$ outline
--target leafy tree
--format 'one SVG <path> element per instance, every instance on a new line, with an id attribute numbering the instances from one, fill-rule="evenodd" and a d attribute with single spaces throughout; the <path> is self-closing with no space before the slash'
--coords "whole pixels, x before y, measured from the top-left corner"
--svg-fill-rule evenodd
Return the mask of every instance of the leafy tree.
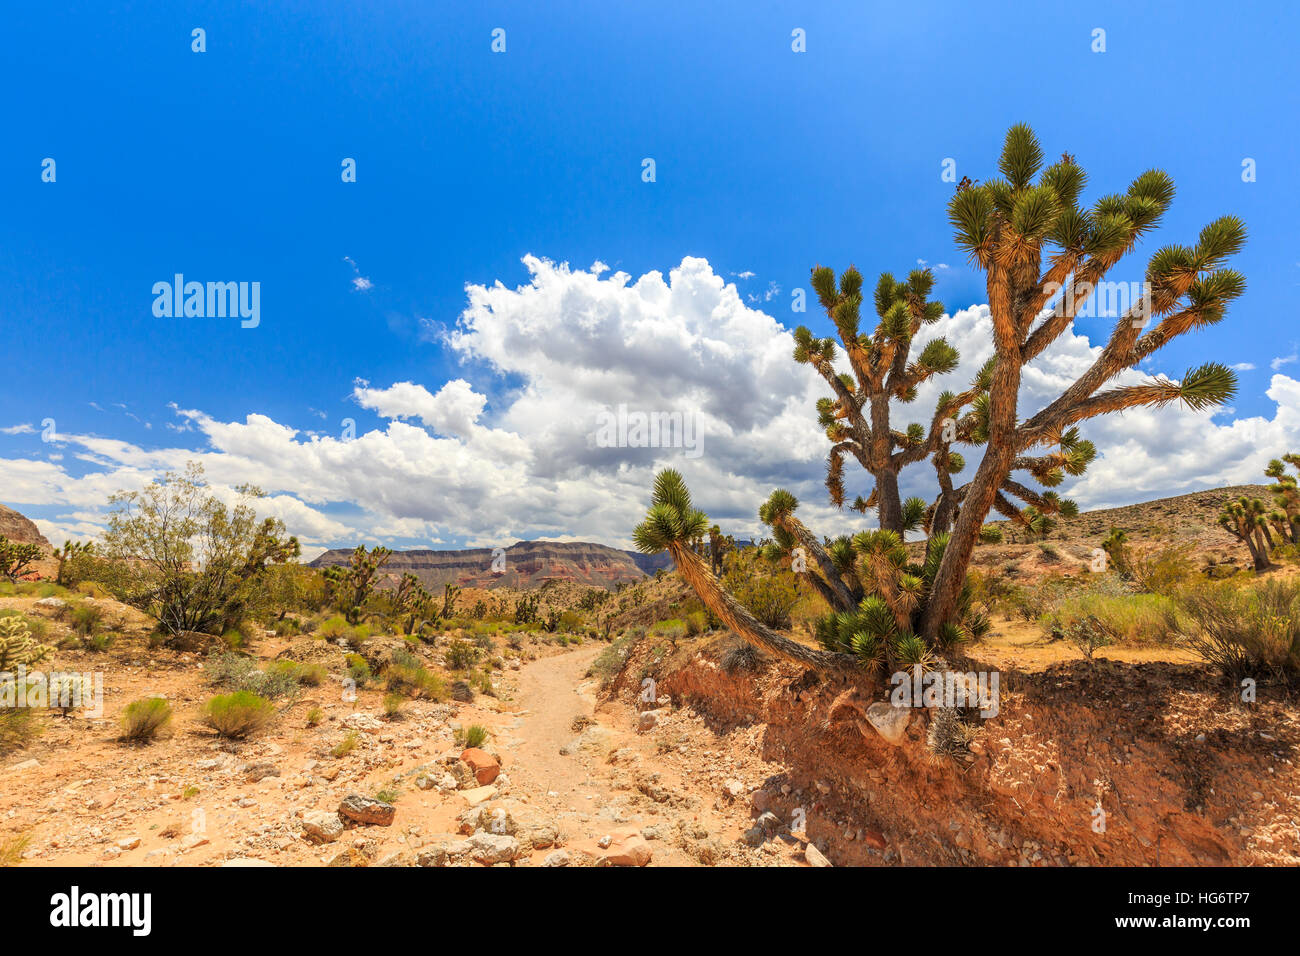
<path id="1" fill-rule="evenodd" d="M 286 537 L 283 523 L 277 519 L 258 520 L 252 503 L 264 494 L 251 484 L 234 489 L 238 500 L 232 508 L 208 488 L 201 465 L 189 462 L 183 474 L 171 472 L 138 491 L 120 491 L 108 499 L 113 508 L 104 542 L 107 555 L 129 568 L 122 592 L 116 595 L 151 615 L 168 634 L 190 631 L 221 633 L 238 623 L 246 613 L 250 594 L 269 565 L 285 563 L 301 553 L 296 537 Z"/>

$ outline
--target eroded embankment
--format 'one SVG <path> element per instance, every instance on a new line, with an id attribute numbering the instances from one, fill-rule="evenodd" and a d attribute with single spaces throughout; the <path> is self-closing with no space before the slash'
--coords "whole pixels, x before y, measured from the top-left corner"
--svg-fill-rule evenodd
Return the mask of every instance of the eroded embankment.
<path id="1" fill-rule="evenodd" d="M 887 698 L 884 686 L 825 680 L 777 662 L 728 672 L 719 664 L 720 645 L 683 648 L 661 663 L 662 650 L 644 641 L 632 653 L 609 692 L 635 701 L 645 675 L 654 675 L 658 691 L 708 724 L 723 747 L 731 729 L 761 724 L 761 756 L 773 773 L 753 797 L 754 813 L 772 809 L 786 824 L 805 818 L 807 835 L 838 865 L 870 864 L 1133 865 L 1271 865 L 1300 863 L 1300 788 L 1294 759 L 1300 729 L 1295 702 L 1271 698 L 1263 687 L 1255 704 L 1236 702 L 1204 667 L 1158 663 L 1134 665 L 1103 661 L 1056 664 L 1039 673 L 1002 672 L 999 714 L 980 723 L 970 754 L 958 759 L 933 757 L 925 745 L 929 712 L 916 708 L 902 744 L 890 745 L 861 718 L 867 703 Z"/>

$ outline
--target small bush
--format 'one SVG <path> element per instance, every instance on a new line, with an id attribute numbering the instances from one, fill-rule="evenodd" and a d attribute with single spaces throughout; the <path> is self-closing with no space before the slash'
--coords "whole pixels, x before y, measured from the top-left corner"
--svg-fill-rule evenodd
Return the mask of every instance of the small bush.
<path id="1" fill-rule="evenodd" d="M 390 691 L 384 695 L 383 704 L 385 716 L 390 719 L 395 719 L 401 716 L 401 710 L 406 701 L 405 696 L 400 693 Z"/>
<path id="2" fill-rule="evenodd" d="M 636 630 L 615 640 L 593 661 L 585 676 L 597 678 L 600 682 L 601 691 L 607 689 L 626 664 L 628 658 L 637 642 L 643 638 L 645 632 Z"/>
<path id="3" fill-rule="evenodd" d="M 477 748 L 482 746 L 487 740 L 490 735 L 487 729 L 481 725 L 476 724 L 460 729 L 455 732 L 455 739 L 458 746 L 464 748 Z"/>
<path id="4" fill-rule="evenodd" d="M 231 739 L 241 739 L 262 729 L 269 723 L 274 714 L 274 706 L 266 699 L 248 691 L 237 691 L 231 694 L 214 697 L 205 705 L 202 722 L 223 737 Z"/>
<path id="5" fill-rule="evenodd" d="M 330 752 L 334 758 L 339 759 L 349 754 L 356 748 L 359 738 L 358 732 L 354 730 L 349 730 L 340 742 Z"/>
<path id="6" fill-rule="evenodd" d="M 374 678 L 368 662 L 361 655 L 353 653 L 345 656 L 348 665 L 347 676 L 353 680 L 358 687 L 363 687 Z"/>
<path id="7" fill-rule="evenodd" d="M 720 663 L 721 669 L 729 675 L 741 672 L 752 672 L 758 670 L 765 658 L 761 651 L 750 643 L 743 641 L 738 641 L 722 655 Z"/>
<path id="8" fill-rule="evenodd" d="M 212 653 L 205 663 L 205 669 L 214 684 L 232 691 L 246 691 L 266 698 L 280 698 L 291 694 L 299 688 L 300 665 L 291 661 L 277 661 L 270 664 L 265 672 L 259 670 L 256 663 L 252 658 L 230 651 Z"/>
<path id="9" fill-rule="evenodd" d="M 129 703 L 122 714 L 123 738 L 129 741 L 143 743 L 152 741 L 160 731 L 170 723 L 173 713 L 171 706 L 162 698 L 146 698 Z"/>
<path id="10" fill-rule="evenodd" d="M 13 867 L 19 865 L 22 860 L 22 856 L 30 842 L 30 835 L 23 834 L 18 836 L 0 838 L 0 867 Z"/>
<path id="11" fill-rule="evenodd" d="M 65 605 L 63 612 L 72 631 L 86 638 L 98 629 L 104 617 L 104 609 L 97 604 L 88 600 Z"/>
<path id="12" fill-rule="evenodd" d="M 456 639 L 449 644 L 445 656 L 446 666 L 452 670 L 467 670 L 471 668 L 478 662 L 479 652 L 477 648 L 465 641 Z"/>
<path id="13" fill-rule="evenodd" d="M 1180 619 L 1171 617 L 1170 626 L 1179 628 L 1183 642 L 1231 680 L 1273 678 L 1292 684 L 1300 683 L 1300 582 L 1295 579 L 1269 579 L 1252 586 L 1239 586 L 1229 582 L 1207 584 L 1181 593 L 1178 604 L 1185 616 Z"/>
<path id="14" fill-rule="evenodd" d="M 353 635 L 353 630 L 344 617 L 339 614 L 323 620 L 313 632 L 316 637 L 328 640 L 335 640 L 339 638 L 350 639 Z"/>
<path id="15" fill-rule="evenodd" d="M 324 718 L 324 713 L 322 709 L 318 707 L 313 707 L 307 712 L 306 719 L 308 728 L 313 728 L 319 725 Z"/>

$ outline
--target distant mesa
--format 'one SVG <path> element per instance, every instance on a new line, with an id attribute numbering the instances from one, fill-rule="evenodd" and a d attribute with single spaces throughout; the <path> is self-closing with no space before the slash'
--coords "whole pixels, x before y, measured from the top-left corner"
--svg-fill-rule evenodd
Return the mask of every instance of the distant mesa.
<path id="1" fill-rule="evenodd" d="M 535 588 L 553 580 L 612 590 L 618 583 L 635 583 L 663 568 L 672 569 L 673 563 L 669 554 L 647 555 L 587 542 L 520 541 L 505 548 L 504 571 L 493 572 L 493 549 L 440 550 L 420 549 L 394 552 L 383 569 L 390 583 L 406 572 L 415 575 L 426 588 L 435 589 L 449 583 L 465 587 L 491 588 L 496 587 Z M 348 563 L 352 549 L 331 549 L 312 561 L 310 566 L 320 568 Z"/>

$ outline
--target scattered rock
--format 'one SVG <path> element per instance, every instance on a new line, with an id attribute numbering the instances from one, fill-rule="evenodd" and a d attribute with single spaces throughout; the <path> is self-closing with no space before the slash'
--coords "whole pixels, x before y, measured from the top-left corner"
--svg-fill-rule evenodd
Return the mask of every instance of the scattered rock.
<path id="1" fill-rule="evenodd" d="M 338 815 L 362 824 L 369 825 L 387 826 L 391 825 L 395 816 L 396 808 L 392 805 L 376 799 L 354 794 L 343 799 L 338 809 Z"/>
<path id="2" fill-rule="evenodd" d="M 912 716 L 910 708 L 897 707 L 885 702 L 874 702 L 867 709 L 866 716 L 868 721 L 886 742 L 896 746 L 901 745 L 906 736 L 906 732 Z"/>
<path id="3" fill-rule="evenodd" d="M 304 814 L 302 820 L 303 830 L 312 841 L 318 843 L 328 843 L 336 841 L 342 834 L 344 830 L 344 823 L 338 812 L 330 811 L 311 811 Z"/>
<path id="4" fill-rule="evenodd" d="M 470 837 L 468 841 L 471 855 L 477 861 L 488 865 L 513 861 L 520 853 L 520 844 L 515 838 L 507 835 L 479 832 Z"/>
<path id="5" fill-rule="evenodd" d="M 478 748 L 468 748 L 461 754 L 460 759 L 471 768 L 478 784 L 483 787 L 494 782 L 500 771 L 499 761 L 492 755 Z"/>
<path id="6" fill-rule="evenodd" d="M 805 859 L 811 867 L 833 867 L 830 862 L 812 843 L 808 843 L 805 847 L 804 853 Z"/>

